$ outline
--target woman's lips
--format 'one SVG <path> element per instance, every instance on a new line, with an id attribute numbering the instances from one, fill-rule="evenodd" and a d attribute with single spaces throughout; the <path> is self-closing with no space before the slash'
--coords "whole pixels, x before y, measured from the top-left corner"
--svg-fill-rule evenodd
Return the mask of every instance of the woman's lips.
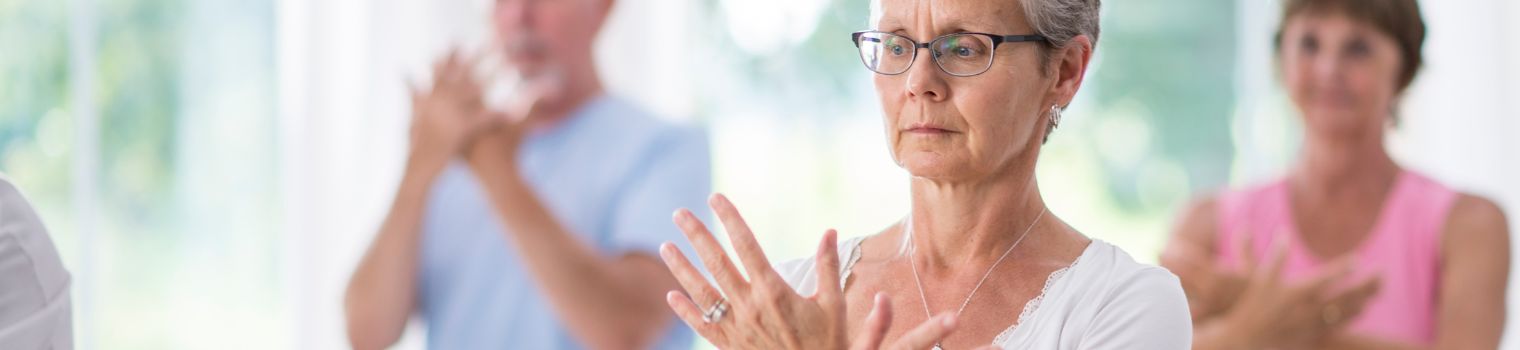
<path id="1" fill-rule="evenodd" d="M 954 131 L 933 125 L 923 124 L 916 124 L 904 129 L 905 132 L 913 134 L 938 135 L 954 133 Z"/>

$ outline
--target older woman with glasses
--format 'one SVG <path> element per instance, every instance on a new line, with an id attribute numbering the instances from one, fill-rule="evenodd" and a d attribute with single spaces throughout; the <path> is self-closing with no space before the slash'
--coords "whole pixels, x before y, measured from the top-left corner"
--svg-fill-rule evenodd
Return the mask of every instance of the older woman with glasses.
<path id="1" fill-rule="evenodd" d="M 706 226 L 688 210 L 678 210 L 673 218 L 692 243 L 715 282 L 715 286 L 669 242 L 662 247 L 662 257 L 687 292 L 670 291 L 666 299 L 679 316 L 704 337 L 723 349 L 960 349 L 985 346 L 1024 349 L 1183 349 L 1190 346 L 1191 328 L 1186 301 L 1177 278 L 1162 268 L 1139 264 L 1120 249 L 1076 231 L 1045 206 L 1034 173 L 1042 145 L 1081 85 L 1098 37 L 1099 0 L 875 0 L 872 13 L 872 29 L 851 35 L 865 66 L 877 74 L 874 81 L 884 110 L 885 131 L 895 162 L 911 174 L 911 208 L 904 219 L 873 235 L 837 242 L 835 231 L 826 232 L 815 256 L 772 266 L 733 203 L 717 194 L 709 202 L 728 232 L 739 262 L 732 261 Z"/>

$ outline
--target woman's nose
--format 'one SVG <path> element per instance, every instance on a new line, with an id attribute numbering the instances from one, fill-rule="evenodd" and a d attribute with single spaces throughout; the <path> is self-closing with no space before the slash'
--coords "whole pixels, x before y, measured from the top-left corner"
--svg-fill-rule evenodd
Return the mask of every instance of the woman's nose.
<path id="1" fill-rule="evenodd" d="M 911 98 L 923 98 L 932 101 L 944 101 L 948 95 L 948 87 L 946 83 L 944 73 L 933 60 L 932 53 L 925 49 L 925 54 L 918 56 L 906 75 L 907 92 Z"/>
<path id="2" fill-rule="evenodd" d="M 1322 86 L 1333 86 L 1339 83 L 1345 67 L 1346 69 L 1344 60 L 1334 55 L 1321 55 L 1313 61 L 1314 80 Z"/>

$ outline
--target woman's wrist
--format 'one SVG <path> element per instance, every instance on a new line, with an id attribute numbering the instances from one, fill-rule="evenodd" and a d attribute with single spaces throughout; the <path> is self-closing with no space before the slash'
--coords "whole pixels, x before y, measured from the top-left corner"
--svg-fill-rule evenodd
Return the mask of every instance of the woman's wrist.
<path id="1" fill-rule="evenodd" d="M 1215 324 L 1217 336 L 1220 340 L 1220 344 L 1225 345 L 1220 349 L 1258 349 L 1263 347 L 1263 341 L 1255 324 L 1244 319 L 1239 310 L 1231 310 L 1218 319 Z"/>
<path id="2" fill-rule="evenodd" d="M 1204 350 L 1224 350 L 1257 349 L 1258 345 L 1251 333 L 1242 327 L 1241 321 L 1237 320 L 1233 312 L 1220 314 L 1212 317 L 1194 318 L 1193 327 L 1193 349 Z"/>

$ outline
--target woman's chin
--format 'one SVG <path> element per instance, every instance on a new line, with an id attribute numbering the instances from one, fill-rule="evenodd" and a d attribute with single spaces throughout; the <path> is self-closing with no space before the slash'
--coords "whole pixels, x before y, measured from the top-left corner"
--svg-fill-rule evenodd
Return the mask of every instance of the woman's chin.
<path id="1" fill-rule="evenodd" d="M 965 164 L 959 160 L 936 154 L 916 154 L 903 157 L 899 163 L 902 168 L 908 172 L 911 176 L 916 178 L 939 179 L 951 179 L 956 178 L 965 173 Z"/>
<path id="2" fill-rule="evenodd" d="M 1303 124 L 1311 133 L 1334 136 L 1355 136 L 1365 133 L 1370 129 L 1381 131 L 1383 126 L 1387 126 L 1386 118 L 1366 113 L 1357 113 L 1350 111 L 1337 110 L 1333 111 L 1313 111 L 1303 116 Z"/>

